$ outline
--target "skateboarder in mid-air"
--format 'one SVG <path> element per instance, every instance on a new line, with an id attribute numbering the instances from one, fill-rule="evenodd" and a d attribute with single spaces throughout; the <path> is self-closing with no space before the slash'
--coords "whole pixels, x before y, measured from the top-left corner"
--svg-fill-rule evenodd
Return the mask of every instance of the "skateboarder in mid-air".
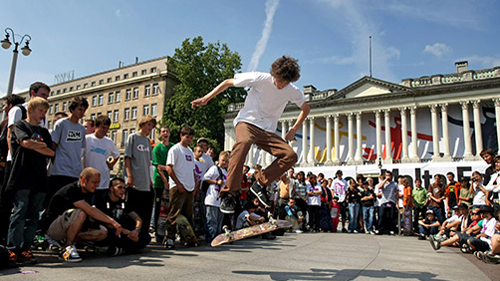
<path id="1" fill-rule="evenodd" d="M 247 154 L 253 144 L 276 157 L 274 161 L 265 169 L 256 174 L 256 182 L 251 186 L 250 191 L 259 198 L 260 202 L 266 207 L 270 205 L 264 189 L 297 162 L 297 155 L 286 141 L 293 140 L 298 129 L 306 118 L 310 111 L 306 96 L 292 83 L 298 80 L 300 76 L 300 68 L 297 60 L 287 56 L 282 56 L 272 64 L 270 73 L 252 72 L 235 74 L 234 78 L 226 79 L 206 95 L 191 102 L 193 108 L 205 105 L 213 98 L 230 87 L 250 87 L 244 106 L 239 112 L 233 123 L 235 127 L 236 141 L 231 152 L 228 170 L 228 177 L 226 185 L 220 192 L 221 200 L 220 211 L 227 214 L 234 213 L 235 202 L 233 198 L 240 187 L 244 162 Z M 289 130 L 284 140 L 275 133 L 278 121 L 289 101 L 299 106 L 302 110 L 295 123 Z"/>

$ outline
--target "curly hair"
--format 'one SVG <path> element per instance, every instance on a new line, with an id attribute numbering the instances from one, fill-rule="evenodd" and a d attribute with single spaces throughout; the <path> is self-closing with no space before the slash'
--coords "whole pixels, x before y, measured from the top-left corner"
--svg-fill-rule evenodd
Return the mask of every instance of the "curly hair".
<path id="1" fill-rule="evenodd" d="M 274 77 L 282 79 L 288 82 L 293 82 L 297 81 L 300 77 L 300 67 L 298 64 L 298 60 L 288 56 L 284 55 L 276 60 L 272 65 L 270 73 Z"/>

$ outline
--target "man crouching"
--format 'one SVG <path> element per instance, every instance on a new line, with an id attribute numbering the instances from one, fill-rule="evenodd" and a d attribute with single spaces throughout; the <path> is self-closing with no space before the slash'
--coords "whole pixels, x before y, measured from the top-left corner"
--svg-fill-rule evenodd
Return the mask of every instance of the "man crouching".
<path id="1" fill-rule="evenodd" d="M 82 261 L 73 242 L 82 241 L 90 241 L 94 242 L 104 240 L 107 236 L 107 231 L 105 227 L 101 227 L 98 229 L 89 229 L 85 223 L 88 216 L 113 227 L 116 231 L 116 235 L 120 235 L 121 231 L 121 225 L 98 209 L 88 204 L 85 199 L 89 193 L 93 193 L 98 186 L 100 181 L 100 174 L 96 169 L 88 167 L 84 169 L 81 173 L 78 181 L 67 185 L 62 188 L 54 194 L 50 201 L 42 227 L 50 238 L 60 242 L 65 240 L 64 247 L 59 255 L 59 259 L 69 262 L 78 262 Z"/>

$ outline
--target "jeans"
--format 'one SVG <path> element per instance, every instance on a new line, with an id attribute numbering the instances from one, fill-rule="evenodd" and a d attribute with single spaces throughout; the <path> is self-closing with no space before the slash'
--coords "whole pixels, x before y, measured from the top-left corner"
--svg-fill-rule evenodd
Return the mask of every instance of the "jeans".
<path id="1" fill-rule="evenodd" d="M 427 228 L 422 225 L 420 225 L 420 234 L 423 235 L 429 236 L 430 235 L 437 234 L 438 232 L 438 227 L 433 227 Z"/>
<path id="2" fill-rule="evenodd" d="M 363 206 L 362 208 L 363 214 L 363 218 L 366 229 L 368 232 L 373 231 L 373 226 L 374 210 L 374 206 Z"/>
<path id="3" fill-rule="evenodd" d="M 439 207 L 429 206 L 428 205 L 428 210 L 432 210 L 437 218 L 438 218 L 438 220 L 441 224 L 443 223 L 445 219 L 443 211 L 443 209 Z"/>
<path id="4" fill-rule="evenodd" d="M 394 203 L 392 202 L 386 202 L 388 203 L 383 203 L 379 208 L 378 225 L 377 230 L 381 233 L 384 231 L 395 231 L 396 229 L 395 219 L 396 215 L 396 208 Z"/>
<path id="5" fill-rule="evenodd" d="M 359 215 L 360 209 L 360 203 L 349 203 L 348 205 L 350 217 L 349 218 L 349 223 L 348 230 L 351 231 L 357 230 L 358 224 Z"/>
<path id="6" fill-rule="evenodd" d="M 18 252 L 29 250 L 32 244 L 38 224 L 39 218 L 39 213 L 42 208 L 46 194 L 43 192 L 34 191 L 27 189 L 22 189 L 15 192 L 13 198 L 13 212 L 10 218 L 10 223 L 8 231 L 8 236 L 7 249 Z"/>
<path id="7" fill-rule="evenodd" d="M 206 240 L 207 242 L 211 242 L 217 235 L 221 233 L 222 228 L 223 214 L 220 210 L 219 207 L 217 207 L 206 205 L 206 222 L 207 220 L 206 227 Z"/>

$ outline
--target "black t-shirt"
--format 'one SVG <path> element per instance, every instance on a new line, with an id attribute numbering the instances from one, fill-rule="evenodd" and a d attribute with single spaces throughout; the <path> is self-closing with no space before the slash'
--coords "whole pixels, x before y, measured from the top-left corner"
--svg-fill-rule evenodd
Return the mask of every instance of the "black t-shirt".
<path id="1" fill-rule="evenodd" d="M 373 198 L 375 198 L 374 192 L 373 190 L 368 188 L 368 189 L 362 191 L 361 194 L 361 198 L 366 197 L 370 197 L 368 196 L 373 195 Z M 369 207 L 374 206 L 374 199 L 370 199 L 372 200 L 366 200 L 360 201 L 363 207 Z"/>
<path id="2" fill-rule="evenodd" d="M 85 200 L 85 195 L 82 191 L 82 187 L 80 186 L 79 182 L 74 182 L 63 187 L 58 191 L 54 195 L 50 201 L 49 205 L 46 212 L 46 217 L 42 225 L 42 229 L 47 229 L 53 221 L 67 210 L 76 208 L 73 203 L 80 201 Z"/>
<path id="3" fill-rule="evenodd" d="M 361 195 L 361 193 L 356 187 L 355 190 L 353 190 L 350 188 L 348 188 L 347 193 L 347 199 L 348 203 L 360 203 Z"/>
<path id="4" fill-rule="evenodd" d="M 120 224 L 125 228 L 131 230 L 135 229 L 135 221 L 128 215 L 133 211 L 126 202 L 122 199 L 118 200 L 117 202 L 113 202 L 109 196 L 104 196 L 96 200 L 95 207 L 100 210 L 107 215 L 112 218 Z"/>
<path id="5" fill-rule="evenodd" d="M 49 131 L 45 128 L 32 125 L 24 120 L 18 120 L 14 125 L 11 138 L 12 156 L 12 168 L 6 189 L 10 191 L 16 191 L 22 189 L 31 189 L 36 191 L 47 192 L 47 171 L 46 169 L 48 156 L 46 156 L 32 149 L 28 149 L 20 146 L 19 142 L 26 140 L 30 140 L 47 143 L 47 147 L 52 148 L 52 140 Z"/>

